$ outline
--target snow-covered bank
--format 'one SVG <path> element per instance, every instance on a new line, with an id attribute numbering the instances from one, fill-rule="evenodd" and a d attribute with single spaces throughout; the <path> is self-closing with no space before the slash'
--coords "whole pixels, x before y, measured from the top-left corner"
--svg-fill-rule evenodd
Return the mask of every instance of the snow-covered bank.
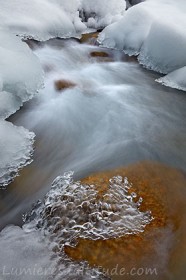
<path id="1" fill-rule="evenodd" d="M 120 21 L 105 28 L 99 37 L 99 40 L 102 45 L 106 47 L 116 48 L 124 50 L 128 55 L 139 55 L 138 58 L 139 62 L 149 69 L 165 74 L 169 73 L 186 65 L 186 51 L 185 53 L 186 35 L 185 31 L 186 25 L 186 20 L 185 16 L 186 10 L 186 3 L 182 0 L 177 1 L 169 0 L 170 1 L 162 0 L 148 0 L 146 1 L 134 6 L 128 10 Z M 183 75 L 179 77 L 179 82 L 183 83 Z M 174 88 L 177 84 L 173 81 L 168 84 L 170 85 L 174 83 Z M 172 80 L 172 75 L 168 77 Z M 181 88 L 178 84 L 177 88 Z M 179 75 L 180 71 L 176 73 Z"/>
<path id="2" fill-rule="evenodd" d="M 125 0 L 106 0 L 102 1 L 94 0 L 71 0 L 67 1 L 61 0 L 56 0 L 52 1 L 46 0 L 34 0 L 30 1 L 24 0 L 0 0 L 0 16 L 1 26 L 4 26 L 8 28 L 14 33 L 24 37 L 34 38 L 38 40 L 46 40 L 55 37 L 69 37 L 78 36 L 81 32 L 86 31 L 87 27 L 96 28 L 102 28 L 120 19 L 125 11 L 126 5 Z"/>
<path id="3" fill-rule="evenodd" d="M 34 134 L 21 127 L 17 127 L 5 121 L 4 120 L 19 109 L 23 103 L 33 97 L 36 92 L 43 85 L 43 72 L 38 59 L 32 52 L 27 45 L 15 36 L 10 34 L 6 31 L 0 30 L 0 108 L 0 160 L 1 158 L 0 167 L 0 185 L 4 186 L 8 184 L 17 174 L 18 169 L 24 166 L 30 162 L 30 157 L 33 151 L 32 143 L 33 145 Z"/>

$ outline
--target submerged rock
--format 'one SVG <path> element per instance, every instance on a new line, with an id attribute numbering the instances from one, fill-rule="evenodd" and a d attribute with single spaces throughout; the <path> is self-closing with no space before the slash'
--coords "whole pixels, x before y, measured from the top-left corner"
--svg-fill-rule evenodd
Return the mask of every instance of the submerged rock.
<path id="1" fill-rule="evenodd" d="M 61 91 L 66 89 L 75 87 L 76 85 L 76 84 L 70 81 L 61 79 L 62 80 L 58 80 L 54 82 L 55 88 L 57 91 Z"/>
<path id="2" fill-rule="evenodd" d="M 109 54 L 107 52 L 103 51 L 92 51 L 90 54 L 91 57 L 109 57 Z"/>
<path id="3" fill-rule="evenodd" d="M 184 224 L 184 214 L 186 209 L 186 205 L 184 197 L 186 192 L 185 188 L 186 180 L 184 174 L 178 170 L 165 166 L 166 165 L 150 162 L 143 162 L 138 164 L 134 164 L 127 167 L 106 172 L 94 174 L 81 181 L 85 184 L 93 184 L 97 186 L 97 190 L 102 197 L 107 192 L 108 188 L 107 182 L 110 177 L 118 174 L 127 176 L 133 184 L 130 192 L 134 191 L 143 198 L 143 202 L 140 208 L 143 211 L 151 210 L 154 219 L 145 227 L 144 232 L 140 232 L 136 235 L 124 235 L 123 237 L 106 240 L 91 240 L 80 238 L 76 247 L 65 246 L 65 251 L 73 260 L 87 260 L 91 266 L 95 265 L 101 267 L 103 271 L 110 275 L 112 279 L 118 279 L 122 280 L 124 276 L 120 272 L 122 268 L 126 270 L 125 279 L 134 279 L 134 275 L 129 274 L 135 272 L 139 279 L 168 279 L 168 273 L 175 275 L 180 279 L 184 279 L 181 273 L 181 269 L 177 270 L 178 266 L 182 268 L 185 274 L 184 262 L 184 254 L 182 248 L 186 248 L 186 237 L 185 239 L 186 228 Z M 151 274 L 146 272 L 145 268 L 151 268 Z M 115 269 L 115 274 L 111 274 Z M 140 267 L 141 271 L 137 274 Z"/>
<path id="4" fill-rule="evenodd" d="M 95 33 L 90 33 L 82 34 L 81 38 L 79 39 L 80 43 L 86 43 L 92 45 L 97 45 L 98 43 L 97 44 L 97 40 L 99 33 L 100 32 L 93 32 Z"/>
<path id="5" fill-rule="evenodd" d="M 120 176 L 115 176 L 107 181 L 108 189 L 103 195 L 97 190 L 97 186 L 92 184 L 83 184 L 79 181 L 73 181 L 73 172 L 68 172 L 61 176 L 57 177 L 54 181 L 50 190 L 45 197 L 43 202 L 39 201 L 28 215 L 24 217 L 25 221 L 24 230 L 30 232 L 37 230 L 44 234 L 45 239 L 48 240 L 51 249 L 53 250 L 54 256 L 59 258 L 58 267 L 55 267 L 57 271 L 63 271 L 64 279 L 108 279 L 107 275 L 98 268 L 91 269 L 87 262 L 74 262 L 65 254 L 64 245 L 76 246 L 79 238 L 90 240 L 106 240 L 110 238 L 116 238 L 124 235 L 135 234 L 142 232 L 147 224 L 151 222 L 152 218 L 149 211 L 140 212 L 141 199 L 134 201 L 135 194 L 129 191 L 131 187 L 127 179 Z M 68 274 L 72 275 L 72 278 L 66 278 Z"/>

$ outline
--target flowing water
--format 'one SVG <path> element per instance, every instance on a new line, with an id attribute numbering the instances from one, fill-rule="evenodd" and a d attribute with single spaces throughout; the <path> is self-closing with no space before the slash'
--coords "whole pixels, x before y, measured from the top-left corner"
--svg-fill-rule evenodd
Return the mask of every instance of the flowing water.
<path id="1" fill-rule="evenodd" d="M 11 223 L 21 223 L 21 213 L 29 209 L 31 203 L 40 198 L 48 191 L 53 180 L 59 175 L 66 171 L 73 170 L 76 179 L 83 178 L 91 173 L 126 165 L 143 160 L 157 161 L 179 169 L 185 172 L 186 168 L 186 128 L 185 93 L 162 86 L 155 82 L 159 75 L 144 69 L 134 60 L 117 51 L 111 50 L 103 50 L 96 46 L 81 44 L 76 40 L 60 40 L 56 39 L 48 42 L 34 46 L 34 51 L 40 60 L 45 72 L 45 86 L 34 99 L 30 101 L 9 120 L 18 126 L 23 126 L 36 134 L 35 150 L 32 164 L 21 171 L 19 177 L 5 190 L 0 190 L 0 209 L 1 227 Z M 69 87 L 62 90 L 56 89 L 55 83 L 60 80 L 67 82 Z"/>

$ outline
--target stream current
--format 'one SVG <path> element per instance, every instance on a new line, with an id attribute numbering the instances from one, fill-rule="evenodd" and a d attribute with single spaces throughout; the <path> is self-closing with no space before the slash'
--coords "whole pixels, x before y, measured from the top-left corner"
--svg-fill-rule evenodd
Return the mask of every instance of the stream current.
<path id="1" fill-rule="evenodd" d="M 32 164 L 24 169 L 17 178 L 5 191 L 1 191 L 1 219 L 2 225 L 12 223 L 29 205 L 48 191 L 52 182 L 56 177 L 66 171 L 73 170 L 77 179 L 81 178 L 93 172 L 110 169 L 115 167 L 129 164 L 141 160 L 155 160 L 186 171 L 186 128 L 185 93 L 159 85 L 155 80 L 159 74 L 143 69 L 135 60 L 125 56 L 122 52 L 102 49 L 97 46 L 79 43 L 75 40 L 62 40 L 54 39 L 44 43 L 34 46 L 34 51 L 40 60 L 45 72 L 45 87 L 30 101 L 10 119 L 15 125 L 24 127 L 36 133 L 35 150 Z M 71 82 L 74 86 L 61 91 L 56 90 L 55 82 L 60 80 Z M 107 55 L 96 56 L 96 52 L 104 51 Z"/>
<path id="2" fill-rule="evenodd" d="M 155 161 L 180 170 L 184 174 L 186 167 L 186 130 L 185 93 L 162 86 L 154 81 L 161 75 L 142 68 L 134 58 L 130 58 L 119 51 L 105 49 L 87 44 L 80 44 L 76 39 L 64 40 L 54 39 L 47 42 L 38 44 L 31 42 L 34 52 L 39 58 L 45 73 L 45 87 L 19 111 L 9 119 L 17 126 L 23 126 L 36 134 L 35 141 L 35 149 L 32 163 L 21 171 L 19 177 L 4 190 L 0 190 L 0 214 L 1 228 L 11 224 L 22 225 L 22 214 L 30 209 L 32 203 L 43 197 L 50 189 L 52 181 L 58 176 L 69 170 L 74 171 L 74 179 L 80 179 L 95 172 L 107 170 L 122 166 L 126 166 L 141 161 Z M 10 245 L 9 239 L 13 238 L 12 245 L 16 236 L 22 236 L 23 243 L 27 238 L 20 228 L 5 229 L 2 234 L 2 241 Z M 134 203 L 136 214 L 146 219 L 145 224 L 149 223 L 151 219 L 144 213 L 139 213 Z M 31 243 L 37 233 L 33 233 L 31 237 L 30 242 L 36 252 L 40 245 Z M 57 192 L 53 197 L 54 205 L 60 200 Z M 140 229 L 142 225 L 136 220 L 136 225 Z M 86 192 L 82 192 L 79 197 L 86 196 Z M 46 209 L 43 205 L 41 209 L 45 213 Z M 52 195 L 56 187 L 54 182 L 55 188 L 51 190 Z M 58 185 L 56 191 L 61 191 Z M 57 181 L 57 185 L 63 184 Z M 89 189 L 94 194 L 94 190 Z"/>

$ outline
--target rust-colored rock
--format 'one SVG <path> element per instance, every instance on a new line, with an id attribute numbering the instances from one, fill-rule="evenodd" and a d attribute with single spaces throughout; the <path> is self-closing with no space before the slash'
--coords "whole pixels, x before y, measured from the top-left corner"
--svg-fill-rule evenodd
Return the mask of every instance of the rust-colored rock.
<path id="1" fill-rule="evenodd" d="M 101 51 L 92 51 L 90 54 L 91 57 L 100 57 L 105 58 L 109 57 L 109 54 L 107 52 Z"/>
<path id="2" fill-rule="evenodd" d="M 96 32 L 92 33 L 82 34 L 82 37 L 78 40 L 82 43 L 86 43 L 94 45 L 96 44 L 97 38 L 99 34 L 99 32 Z"/>
<path id="3" fill-rule="evenodd" d="M 57 91 L 61 91 L 66 89 L 75 87 L 76 85 L 76 84 L 68 80 L 66 80 L 60 79 L 62 80 L 58 80 L 54 82 L 55 88 Z"/>
<path id="4" fill-rule="evenodd" d="M 173 275 L 173 279 L 182 279 L 186 272 L 184 264 L 184 260 L 186 256 L 186 227 L 184 221 L 184 216 L 186 212 L 186 204 L 185 200 L 186 190 L 186 176 L 180 171 L 155 162 L 142 162 L 140 163 L 131 165 L 127 167 L 111 171 L 101 173 L 97 173 L 82 180 L 82 183 L 96 184 L 100 197 L 107 191 L 108 181 L 112 176 L 117 175 L 127 176 L 129 180 L 133 185 L 131 191 L 135 191 L 137 195 L 143 197 L 143 202 L 139 209 L 142 211 L 151 210 L 154 220 L 146 227 L 144 232 L 136 235 L 131 235 L 120 238 L 108 240 L 101 240 L 95 241 L 84 239 L 80 239 L 76 248 L 66 247 L 65 252 L 72 258 L 76 260 L 87 260 L 91 266 L 99 266 L 110 275 L 112 279 L 116 280 L 131 279 L 152 279 L 165 280 L 169 279 L 167 271 Z M 143 273 L 142 275 L 129 275 L 132 268 L 148 268 L 155 268 L 153 275 Z M 124 267 L 127 274 L 121 275 L 120 270 Z M 114 268 L 116 273 L 112 275 Z"/>

